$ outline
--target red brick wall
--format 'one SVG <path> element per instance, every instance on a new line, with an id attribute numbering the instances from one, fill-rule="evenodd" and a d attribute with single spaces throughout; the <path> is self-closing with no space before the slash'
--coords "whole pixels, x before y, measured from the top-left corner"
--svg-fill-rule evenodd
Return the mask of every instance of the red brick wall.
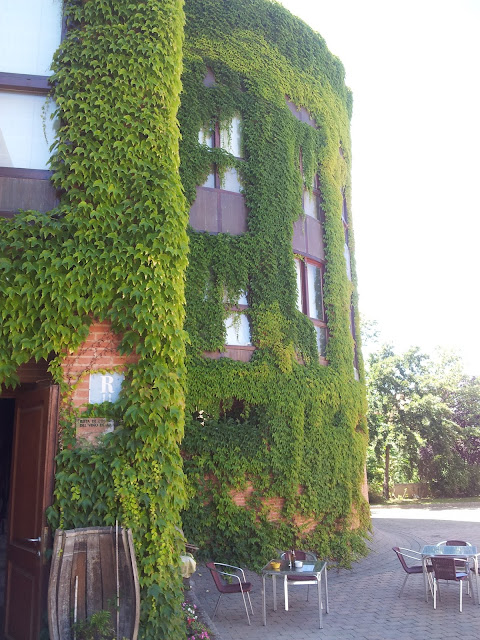
<path id="1" fill-rule="evenodd" d="M 268 509 L 267 519 L 272 522 L 277 522 L 283 520 L 282 511 L 285 500 L 280 497 L 274 497 L 270 498 L 261 498 L 262 505 Z M 232 499 L 237 506 L 245 507 L 248 499 L 253 491 L 253 486 L 249 482 L 244 490 L 231 490 L 230 493 Z M 315 520 L 303 517 L 298 514 L 294 514 L 294 522 L 297 527 L 301 528 L 302 532 L 306 534 L 313 530 L 317 524 Z M 301 486 L 298 491 L 300 495 L 304 491 Z"/>
<path id="2" fill-rule="evenodd" d="M 267 519 L 272 522 L 277 522 L 283 520 L 282 510 L 285 502 L 284 498 L 277 497 L 271 498 L 261 498 L 262 505 L 268 509 Z M 316 528 L 318 522 L 314 519 L 310 517 L 305 517 L 298 514 L 293 515 L 294 524 L 301 530 L 302 534 L 306 535 Z M 231 490 L 230 495 L 237 506 L 248 508 L 246 503 L 253 491 L 253 486 L 249 482 L 244 490 Z M 352 523 L 351 528 L 356 530 L 360 525 L 360 520 L 355 508 L 352 508 Z M 366 482 L 366 470 L 365 473 L 365 479 L 362 488 L 362 494 L 367 497 L 368 502 L 368 488 Z M 303 487 L 298 487 L 298 494 L 303 494 Z"/>
<path id="3" fill-rule="evenodd" d="M 110 322 L 95 322 L 91 325 L 88 338 L 75 354 L 67 356 L 62 365 L 65 380 L 72 388 L 71 398 L 75 407 L 81 407 L 88 403 L 89 393 L 89 374 L 101 370 L 116 371 L 121 372 L 125 370 L 127 365 L 137 360 L 135 356 L 123 356 L 118 353 L 118 348 L 122 337 L 112 332 Z"/>

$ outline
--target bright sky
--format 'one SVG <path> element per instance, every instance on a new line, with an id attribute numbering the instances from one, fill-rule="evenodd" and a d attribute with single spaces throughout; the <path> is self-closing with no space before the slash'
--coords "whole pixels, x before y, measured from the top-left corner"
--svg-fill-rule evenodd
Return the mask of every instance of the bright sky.
<path id="1" fill-rule="evenodd" d="M 451 348 L 462 356 L 468 373 L 480 375 L 480 285 L 479 281 L 480 205 L 480 0 L 281 0 L 282 4 L 323 36 L 331 52 L 340 58 L 346 68 L 346 83 L 353 90 L 354 106 L 352 125 L 353 166 L 353 217 L 361 313 L 367 318 L 378 322 L 382 341 L 392 342 L 400 351 L 416 345 L 431 354 L 436 346 Z"/>

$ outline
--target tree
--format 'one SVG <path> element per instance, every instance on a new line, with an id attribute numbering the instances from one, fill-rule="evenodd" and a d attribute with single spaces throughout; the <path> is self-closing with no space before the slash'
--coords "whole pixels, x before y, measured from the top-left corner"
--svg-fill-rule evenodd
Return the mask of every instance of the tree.
<path id="1" fill-rule="evenodd" d="M 393 457 L 398 471 L 408 480 L 415 479 L 418 472 L 420 447 L 427 442 L 439 442 L 443 448 L 454 445 L 457 428 L 452 418 L 453 412 L 446 400 L 450 398 L 452 391 L 451 385 L 454 379 L 454 362 L 449 360 L 445 370 L 450 374 L 441 379 L 438 368 L 428 355 L 420 352 L 418 348 L 413 348 L 400 355 L 396 355 L 391 345 L 385 345 L 377 352 L 370 355 L 367 377 L 368 417 L 371 453 L 370 460 L 374 460 L 383 467 L 383 495 L 388 500 L 391 474 L 391 465 Z"/>
<path id="2" fill-rule="evenodd" d="M 454 392 L 451 400 L 456 423 L 463 428 L 472 427 L 477 429 L 480 425 L 480 379 L 476 377 L 463 375 L 459 381 L 459 383 Z"/>
<path id="3" fill-rule="evenodd" d="M 465 375 L 461 358 L 449 352 L 439 352 L 434 358 L 413 348 L 402 354 L 396 354 L 389 344 L 370 355 L 367 373 L 368 417 L 370 444 L 367 466 L 369 482 L 383 480 L 383 496 L 388 499 L 392 474 L 402 481 L 419 479 L 428 484 L 433 494 L 445 496 L 475 495 L 480 492 L 480 379 Z"/>
<path id="4" fill-rule="evenodd" d="M 420 450 L 420 458 L 419 471 L 424 481 L 428 482 L 431 491 L 434 495 L 445 496 L 465 496 L 478 495 L 480 490 L 480 381 L 477 377 L 466 376 L 461 371 L 455 380 L 455 384 L 449 387 L 447 400 L 452 412 L 452 418 L 456 426 L 456 432 L 453 438 L 442 437 L 425 443 Z"/>

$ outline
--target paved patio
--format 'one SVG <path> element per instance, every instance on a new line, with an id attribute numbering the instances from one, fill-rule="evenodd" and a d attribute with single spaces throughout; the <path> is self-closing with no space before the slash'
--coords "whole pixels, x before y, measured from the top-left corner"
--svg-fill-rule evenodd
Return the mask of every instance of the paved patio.
<path id="1" fill-rule="evenodd" d="M 480 640 L 480 607 L 464 594 L 463 613 L 459 612 L 458 584 L 443 585 L 442 600 L 434 611 L 431 599 L 427 605 L 424 598 L 422 577 L 414 575 L 409 577 L 402 596 L 398 594 L 405 575 L 391 547 L 397 546 L 420 550 L 424 544 L 435 543 L 448 538 L 464 539 L 480 547 L 480 503 L 453 503 L 449 505 L 410 505 L 403 507 L 372 507 L 373 538 L 369 545 L 372 551 L 368 557 L 355 564 L 351 570 L 330 568 L 328 576 L 330 614 L 324 616 L 324 628 L 319 630 L 316 588 L 310 589 L 310 601 L 306 603 L 306 587 L 293 587 L 289 589 L 290 609 L 285 613 L 283 606 L 283 590 L 279 588 L 278 611 L 274 613 L 271 582 L 267 581 L 267 627 L 262 626 L 261 578 L 253 572 L 247 572 L 247 579 L 253 583 L 252 602 L 255 614 L 252 619 L 252 625 L 248 626 L 242 600 L 238 595 L 223 596 L 215 620 L 210 620 L 218 595 L 209 571 L 200 565 L 192 578 L 192 594 L 217 640 L 308 640 L 312 638 L 327 640 L 441 640 L 449 639 Z"/>

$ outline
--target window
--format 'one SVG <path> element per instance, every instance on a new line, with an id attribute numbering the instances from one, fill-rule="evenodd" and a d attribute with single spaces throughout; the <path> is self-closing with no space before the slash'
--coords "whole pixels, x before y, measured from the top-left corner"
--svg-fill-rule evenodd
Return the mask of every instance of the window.
<path id="1" fill-rule="evenodd" d="M 305 107 L 298 107 L 290 100 L 288 96 L 285 96 L 287 106 L 294 117 L 298 120 L 307 124 L 316 129 L 318 128 L 315 120 Z"/>
<path id="2" fill-rule="evenodd" d="M 42 170 L 47 169 L 49 159 L 51 154 L 49 148 L 54 141 L 55 131 L 55 123 L 49 118 L 54 108 L 53 102 L 47 102 L 47 98 L 43 96 L 1 91 L 0 96 L 0 166 Z"/>
<path id="3" fill-rule="evenodd" d="M 54 140 L 54 126 L 50 117 L 55 105 L 48 102 L 46 96 L 49 90 L 48 77 L 51 73 L 51 64 L 54 53 L 61 41 L 62 29 L 62 0 L 23 0 L 19 2 L 8 2 L 2 9 L 2 18 L 0 24 L 0 166 L 12 168 L 46 170 L 50 154 L 49 148 Z"/>
<path id="4" fill-rule="evenodd" d="M 319 320 L 324 320 L 323 295 L 323 273 L 321 267 L 308 262 L 306 265 L 307 277 L 307 302 L 308 300 L 307 314 L 312 318 Z"/>
<path id="5" fill-rule="evenodd" d="M 324 265 L 308 260 L 303 260 L 296 258 L 295 262 L 297 277 L 297 308 L 311 319 L 314 325 L 317 339 L 317 345 L 320 356 L 323 360 L 326 356 L 326 349 L 328 336 L 323 296 Z"/>
<path id="6" fill-rule="evenodd" d="M 347 241 L 347 239 L 346 238 L 344 245 L 344 256 L 346 263 L 346 270 L 348 279 L 351 281 L 352 277 L 351 270 L 351 266 L 350 253 Z"/>
<path id="7" fill-rule="evenodd" d="M 297 288 L 297 308 L 300 312 L 304 313 L 303 302 L 303 297 L 302 274 L 302 261 L 298 259 L 295 259 L 296 276 Z"/>
<path id="8" fill-rule="evenodd" d="M 199 144 L 205 145 L 210 148 L 214 147 L 215 134 L 214 131 L 207 129 L 201 129 L 199 133 L 198 138 Z M 208 175 L 206 180 L 202 186 L 210 188 L 215 188 L 215 175 L 214 168 L 212 165 L 212 172 Z"/>
<path id="9" fill-rule="evenodd" d="M 198 137 L 199 143 L 205 145 L 211 149 L 216 148 L 220 148 L 226 151 L 238 159 L 243 159 L 242 140 L 242 122 L 240 117 L 236 114 L 226 126 L 221 126 L 217 121 L 212 129 L 201 129 Z M 212 164 L 212 170 L 202 187 L 216 188 L 236 193 L 240 193 L 242 188 L 240 177 L 236 168 L 232 167 L 226 169 L 225 173 L 221 177 L 215 166 Z"/>
<path id="10" fill-rule="evenodd" d="M 236 313 L 236 314 L 229 315 L 225 321 L 226 339 L 225 345 L 250 346 L 251 344 L 251 340 L 249 323 L 248 318 L 245 314 Z"/>
<path id="11" fill-rule="evenodd" d="M 237 303 L 232 311 L 234 311 L 225 319 L 226 341 L 225 345 L 247 346 L 251 346 L 251 337 L 248 316 L 242 312 L 248 309 L 248 302 L 245 292 L 239 298 Z"/>
<path id="12" fill-rule="evenodd" d="M 321 219 L 321 206 L 320 208 L 321 197 L 319 185 L 319 179 L 316 173 L 313 180 L 312 189 L 310 192 L 304 185 L 303 194 L 303 208 L 305 215 L 309 216 L 315 219 Z"/>
<path id="13" fill-rule="evenodd" d="M 348 279 L 351 281 L 352 277 L 351 266 L 351 259 L 349 247 L 349 238 L 348 213 L 345 189 L 342 192 L 342 219 L 344 230 L 344 255 L 346 266 L 346 271 Z M 355 313 L 354 311 L 353 300 L 350 306 L 350 327 L 354 348 L 353 362 L 354 378 L 359 381 L 358 364 L 358 353 L 356 341 Z"/>
<path id="14" fill-rule="evenodd" d="M 190 209 L 189 221 L 192 228 L 198 231 L 212 233 L 228 233 L 232 235 L 240 235 L 248 231 L 248 212 L 245 202 L 240 174 L 236 167 L 226 167 L 221 174 L 214 162 L 213 153 L 211 169 L 204 183 L 196 188 L 196 198 Z M 239 115 L 235 115 L 229 122 L 221 126 L 218 121 L 210 128 L 204 128 L 199 131 L 198 138 L 199 144 L 205 145 L 209 150 L 222 149 L 238 160 L 243 160 L 242 133 L 242 121 Z"/>
<path id="15" fill-rule="evenodd" d="M 315 173 L 312 180 L 311 189 L 307 189 L 303 165 L 303 156 L 302 149 L 300 149 L 300 156 L 299 161 L 304 187 L 303 186 L 302 204 L 305 215 L 318 220 L 321 220 L 321 209 L 320 205 L 321 199 L 319 176 Z"/>
<path id="16" fill-rule="evenodd" d="M 351 268 L 351 260 L 349 246 L 348 220 L 347 205 L 345 192 L 343 190 L 342 199 L 342 219 L 344 230 L 344 256 L 346 264 L 346 270 L 348 279 L 351 281 L 352 277 Z"/>
<path id="17" fill-rule="evenodd" d="M 343 189 L 342 196 L 342 219 L 344 224 L 348 229 L 348 212 L 347 208 L 346 195 L 344 190 Z"/>
<path id="18" fill-rule="evenodd" d="M 356 341 L 356 336 L 355 315 L 353 301 L 350 308 L 350 326 L 353 340 L 354 348 L 353 366 L 354 372 L 354 378 L 359 381 L 358 364 L 358 351 Z"/>
<path id="19" fill-rule="evenodd" d="M 0 72 L 19 74 L 31 74 L 45 76 L 52 74 L 50 68 L 53 55 L 61 42 L 62 22 L 62 0 L 23 0 L 2 3 L 0 26 Z"/>
<path id="20" fill-rule="evenodd" d="M 293 223 L 293 232 L 292 245 L 294 252 L 303 255 L 307 255 L 319 261 L 325 261 L 324 232 L 324 213 L 322 207 L 322 202 L 319 176 L 314 174 L 311 185 L 311 189 L 307 189 L 303 169 L 303 163 L 302 152 L 300 152 L 299 164 L 303 182 L 302 202 L 303 214 Z"/>
<path id="21" fill-rule="evenodd" d="M 49 80 L 53 55 L 60 44 L 62 36 L 62 0 L 21 0 L 17 2 L 2 2 L 0 25 L 0 217 L 11 217 L 23 209 L 51 210 L 57 203 L 57 193 L 49 181 L 51 173 L 48 169 L 48 162 L 51 155 L 50 147 L 54 140 L 56 124 L 50 117 L 56 106 L 46 98 L 50 90 Z"/>

